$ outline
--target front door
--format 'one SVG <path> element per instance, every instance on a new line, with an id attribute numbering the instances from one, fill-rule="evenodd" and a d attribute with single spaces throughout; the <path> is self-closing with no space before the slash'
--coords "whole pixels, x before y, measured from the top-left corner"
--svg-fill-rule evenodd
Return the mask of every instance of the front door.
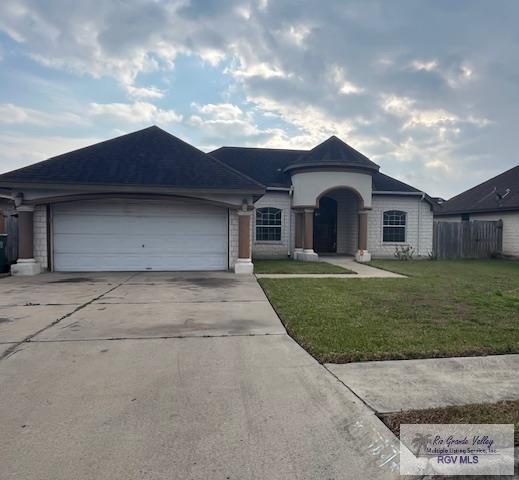
<path id="1" fill-rule="evenodd" d="M 337 246 L 337 201 L 329 197 L 321 197 L 319 204 L 319 208 L 315 210 L 314 217 L 314 250 L 318 253 L 335 253 Z"/>

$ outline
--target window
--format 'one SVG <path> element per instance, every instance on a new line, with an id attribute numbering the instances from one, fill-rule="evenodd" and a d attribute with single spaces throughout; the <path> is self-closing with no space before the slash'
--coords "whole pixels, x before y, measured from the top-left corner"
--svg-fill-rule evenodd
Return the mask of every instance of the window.
<path id="1" fill-rule="evenodd" d="M 406 236 L 406 212 L 394 210 L 384 212 L 383 217 L 383 242 L 405 242 Z"/>
<path id="2" fill-rule="evenodd" d="M 269 208 L 260 208 L 256 210 L 256 241 L 281 241 L 281 211 L 280 209 L 268 207 Z"/>

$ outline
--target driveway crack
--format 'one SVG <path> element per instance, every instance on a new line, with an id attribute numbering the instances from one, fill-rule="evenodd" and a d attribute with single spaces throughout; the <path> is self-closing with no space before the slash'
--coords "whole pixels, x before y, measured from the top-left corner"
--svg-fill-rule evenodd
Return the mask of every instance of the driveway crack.
<path id="1" fill-rule="evenodd" d="M 139 274 L 139 272 L 135 273 L 99 295 L 80 305 L 70 312 L 56 319 L 49 324 L 33 333 L 29 335 L 19 342 L 15 343 L 1 354 L 0 355 L 0 361 L 13 355 L 17 351 L 16 349 L 22 344 L 30 342 L 36 336 L 57 324 L 93 303 L 110 293 Z"/>

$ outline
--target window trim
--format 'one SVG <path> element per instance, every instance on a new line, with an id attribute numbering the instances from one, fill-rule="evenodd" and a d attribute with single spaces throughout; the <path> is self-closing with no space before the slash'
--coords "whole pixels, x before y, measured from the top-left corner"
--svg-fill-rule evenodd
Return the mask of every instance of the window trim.
<path id="1" fill-rule="evenodd" d="M 271 206 L 262 206 L 264 207 L 257 208 L 254 217 L 254 243 L 261 244 L 283 244 L 283 222 L 284 210 L 280 208 Z M 258 225 L 257 220 L 257 212 L 265 209 L 270 209 L 277 210 L 280 214 L 280 218 L 279 225 Z M 262 240 L 257 238 L 257 231 L 258 227 L 263 228 L 279 228 L 280 236 L 279 240 Z"/>
<path id="2" fill-rule="evenodd" d="M 408 212 L 402 210 L 394 209 L 384 210 L 382 213 L 382 243 L 386 245 L 400 245 L 407 244 L 408 222 L 407 223 L 408 217 Z M 384 240 L 384 228 L 404 228 L 404 240 L 402 241 L 388 240 Z M 392 212 L 397 212 L 404 215 L 405 223 L 404 225 L 385 225 L 385 215 Z"/>

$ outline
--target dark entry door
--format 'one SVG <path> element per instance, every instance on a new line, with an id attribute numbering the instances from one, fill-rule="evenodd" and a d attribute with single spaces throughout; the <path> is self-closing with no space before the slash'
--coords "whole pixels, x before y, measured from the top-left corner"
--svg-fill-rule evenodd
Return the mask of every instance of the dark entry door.
<path id="1" fill-rule="evenodd" d="M 318 253 L 332 253 L 336 252 L 337 229 L 337 201 L 329 197 L 322 197 L 319 203 L 319 207 L 314 214 L 314 250 Z"/>

